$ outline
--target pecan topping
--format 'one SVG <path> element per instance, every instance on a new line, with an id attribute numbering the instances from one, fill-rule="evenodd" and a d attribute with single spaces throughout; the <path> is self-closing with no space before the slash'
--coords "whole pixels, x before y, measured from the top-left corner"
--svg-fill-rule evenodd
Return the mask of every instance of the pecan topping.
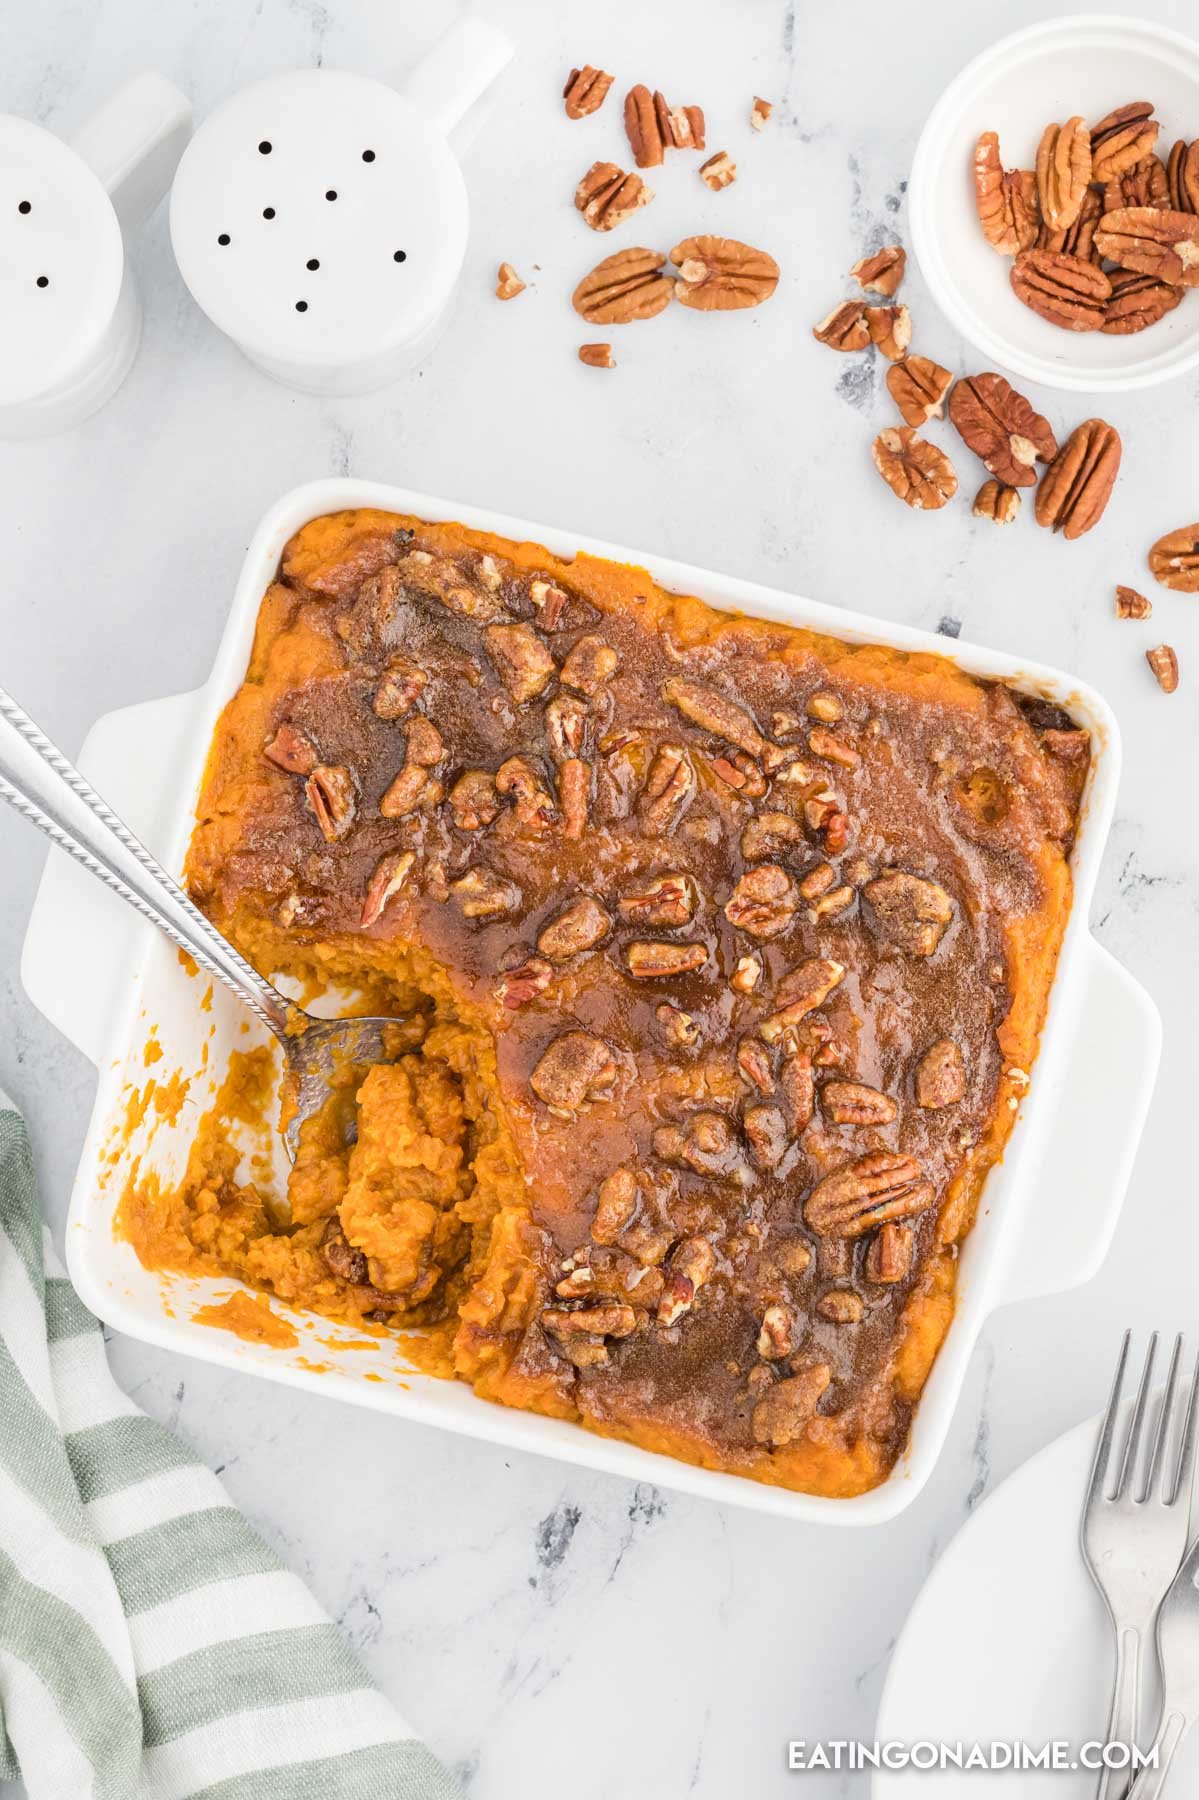
<path id="1" fill-rule="evenodd" d="M 793 1376 L 774 1383 L 755 1406 L 752 1418 L 753 1435 L 756 1443 L 776 1448 L 785 1447 L 803 1436 L 822 1396 L 831 1383 L 832 1375 L 828 1365 L 817 1364 Z"/>
<path id="2" fill-rule="evenodd" d="M 1199 217 L 1191 213 L 1157 207 L 1139 206 L 1122 208 L 1104 214 L 1096 233 L 1095 244 L 1102 254 L 1125 268 L 1153 276 L 1169 284 L 1187 287 L 1199 286 Z"/>
<path id="3" fill-rule="evenodd" d="M 915 1244 L 915 1234 L 911 1226 L 895 1221 L 889 1221 L 880 1227 L 869 1243 L 865 1260 L 864 1271 L 867 1281 L 877 1285 L 893 1285 L 905 1279 L 911 1268 Z"/>
<path id="4" fill-rule="evenodd" d="M 1021 506 L 1021 496 L 1018 489 L 1005 486 L 993 478 L 983 483 L 975 498 L 972 509 L 974 516 L 988 519 L 998 524 L 1009 524 L 1015 521 Z"/>
<path id="5" fill-rule="evenodd" d="M 448 798 L 454 817 L 454 823 L 459 829 L 473 831 L 490 825 L 498 817 L 500 809 L 494 776 L 490 772 L 479 769 L 468 769 L 459 778 L 450 790 Z"/>
<path id="6" fill-rule="evenodd" d="M 912 508 L 919 510 L 937 510 L 957 492 L 957 476 L 949 459 L 937 446 L 917 436 L 913 428 L 905 426 L 883 430 L 875 439 L 872 448 L 875 466 L 896 495 Z"/>
<path id="7" fill-rule="evenodd" d="M 760 1039 L 746 1037 L 740 1040 L 737 1051 L 737 1067 L 744 1079 L 762 1094 L 771 1094 L 775 1084 L 771 1053 Z"/>
<path id="8" fill-rule="evenodd" d="M 576 186 L 574 205 L 592 229 L 603 232 L 612 230 L 653 199 L 653 191 L 636 172 L 626 172 L 612 162 L 596 161 Z"/>
<path id="9" fill-rule="evenodd" d="M 958 381 L 949 398 L 949 416 L 960 436 L 993 476 L 1010 488 L 1036 484 L 1035 461 L 1050 462 L 1059 449 L 1051 425 L 1001 376 L 990 371 Z"/>
<path id="10" fill-rule="evenodd" d="M 651 880 L 638 889 L 627 891 L 618 901 L 619 914 L 626 922 L 663 927 L 677 927 L 687 924 L 694 915 L 698 898 L 695 883 L 689 875 L 672 873 Z"/>
<path id="11" fill-rule="evenodd" d="M 768 810 L 751 817 L 741 832 L 740 847 L 743 858 L 749 862 L 774 858 L 805 842 L 805 836 L 802 826 L 791 814 Z"/>
<path id="12" fill-rule="evenodd" d="M 493 918 L 515 912 L 521 904 L 522 894 L 516 884 L 482 868 L 477 867 L 469 870 L 462 876 L 450 884 L 450 890 L 459 900 L 465 918 Z"/>
<path id="13" fill-rule="evenodd" d="M 1115 429 L 1100 419 L 1089 419 L 1074 430 L 1046 472 L 1037 493 L 1035 513 L 1038 524 L 1060 530 L 1068 540 L 1077 539 L 1096 524 L 1104 512 L 1114 486 L 1121 459 L 1121 440 Z"/>
<path id="14" fill-rule="evenodd" d="M 502 1005 L 509 1010 L 515 1010 L 529 1003 L 547 988 L 553 976 L 553 967 L 546 959 L 534 956 L 512 968 L 504 971 L 497 982 L 495 991 Z"/>
<path id="15" fill-rule="evenodd" d="M 1116 589 L 1116 613 L 1118 618 L 1139 620 L 1149 618 L 1152 613 L 1152 604 L 1147 597 L 1126 586 L 1118 585 Z M 1197 566 L 1197 585 L 1199 585 L 1199 566 Z"/>
<path id="16" fill-rule="evenodd" d="M 775 1105 L 758 1105 L 745 1109 L 743 1126 L 752 1157 L 759 1167 L 769 1170 L 777 1168 L 787 1150 L 788 1140 L 787 1124 L 783 1112 Z"/>
<path id="17" fill-rule="evenodd" d="M 593 948 L 604 939 L 611 927 L 610 917 L 602 905 L 590 895 L 584 895 L 570 903 L 543 927 L 537 938 L 537 951 L 554 962 L 565 961 L 578 954 Z"/>
<path id="18" fill-rule="evenodd" d="M 611 344 L 601 342 L 584 344 L 579 347 L 578 358 L 582 363 L 592 367 L 610 369 L 616 366 Z"/>
<path id="19" fill-rule="evenodd" d="M 897 870 L 888 870 L 865 885 L 863 891 L 885 936 L 902 950 L 912 955 L 929 956 L 934 952 L 954 915 L 953 903 L 943 888 L 931 881 Z"/>
<path id="20" fill-rule="evenodd" d="M 758 1355 L 765 1361 L 778 1361 L 789 1355 L 794 1347 L 794 1339 L 796 1320 L 792 1308 L 780 1303 L 776 1303 L 767 1307 L 763 1315 L 757 1345 Z"/>
<path id="21" fill-rule="evenodd" d="M 675 296 L 683 304 L 698 310 L 732 310 L 755 306 L 770 298 L 777 286 L 780 272 L 776 261 L 766 253 L 733 239 L 714 235 L 702 235 L 681 240 L 671 251 L 670 258 L 678 269 L 679 278 L 675 283 Z"/>
<path id="22" fill-rule="evenodd" d="M 878 292 L 892 299 L 902 282 L 906 267 L 906 253 L 900 245 L 891 245 L 865 256 L 855 263 L 849 272 L 851 277 L 866 291 Z"/>
<path id="23" fill-rule="evenodd" d="M 1093 127 L 1089 135 L 1091 158 L 1089 179 L 1097 183 L 1107 183 L 1144 162 L 1152 153 L 1161 128 L 1151 117 L 1153 109 L 1150 102 L 1134 102 L 1114 110 Z"/>
<path id="24" fill-rule="evenodd" d="M 656 1009 L 655 1016 L 665 1042 L 670 1045 L 685 1048 L 695 1047 L 701 1040 L 701 1027 L 694 1017 L 671 1002 L 662 1002 Z"/>
<path id="25" fill-rule="evenodd" d="M 923 1109 L 938 1110 L 957 1103 L 963 1098 L 966 1090 L 966 1074 L 960 1049 L 955 1040 L 943 1038 L 936 1041 L 924 1052 L 916 1069 L 914 1082 L 917 1104 Z"/>
<path id="26" fill-rule="evenodd" d="M 1146 651 L 1146 660 L 1161 690 L 1169 695 L 1177 689 L 1180 680 L 1178 657 L 1173 648 L 1167 644 L 1163 644 Z"/>
<path id="27" fill-rule="evenodd" d="M 290 773 L 309 776 L 314 772 L 320 761 L 316 747 L 306 735 L 290 724 L 285 722 L 280 724 L 272 738 L 264 748 L 263 754 L 280 769 Z"/>
<path id="28" fill-rule="evenodd" d="M 680 820 L 695 790 L 696 778 L 685 751 L 677 745 L 661 744 L 650 765 L 639 802 L 642 823 L 648 832 L 658 835 L 670 835 Z"/>
<path id="29" fill-rule="evenodd" d="M 519 276 L 513 265 L 506 261 L 500 263 L 497 274 L 496 297 L 502 301 L 508 301 L 525 291 L 526 285 Z"/>
<path id="30" fill-rule="evenodd" d="M 527 758 L 515 756 L 506 760 L 497 771 L 495 777 L 496 792 L 503 797 L 511 797 L 514 803 L 513 815 L 519 828 L 534 836 L 542 836 L 555 821 L 556 812 L 551 794 L 546 788 L 538 771 Z"/>
<path id="31" fill-rule="evenodd" d="M 701 178 L 712 191 L 719 191 L 731 185 L 736 179 L 736 165 L 725 150 L 716 153 L 701 165 L 699 171 Z"/>
<path id="32" fill-rule="evenodd" d="M 815 727 L 808 734 L 808 747 L 816 757 L 845 768 L 857 767 L 861 761 L 861 754 L 855 747 L 833 731 L 823 727 Z"/>
<path id="33" fill-rule="evenodd" d="M 376 865 L 366 892 L 360 917 L 360 926 L 365 929 L 377 922 L 391 899 L 402 887 L 415 861 L 414 852 L 385 854 Z"/>
<path id="34" fill-rule="evenodd" d="M 860 1322 L 864 1314 L 864 1303 L 860 1295 L 850 1289 L 832 1289 L 820 1298 L 815 1309 L 819 1315 L 830 1322 L 838 1324 L 852 1324 Z"/>
<path id="35" fill-rule="evenodd" d="M 585 738 L 587 711 L 584 702 L 572 694 L 560 693 L 549 702 L 545 710 L 547 734 L 555 760 L 561 762 L 578 757 L 583 748 Z"/>
<path id="36" fill-rule="evenodd" d="M 610 1098 L 617 1071 L 609 1046 L 600 1038 L 588 1032 L 572 1030 L 552 1040 L 530 1075 L 530 1084 L 536 1096 L 558 1116 L 569 1119 L 591 1101 Z"/>
<path id="37" fill-rule="evenodd" d="M 1076 220 L 1092 176 L 1091 136 L 1081 116 L 1075 115 L 1063 126 L 1052 124 L 1046 126 L 1037 152 L 1036 163 L 1037 194 L 1043 219 L 1053 229 L 1064 229 Z"/>
<path id="38" fill-rule="evenodd" d="M 619 251 L 600 262 L 577 286 L 572 297 L 573 309 L 593 324 L 623 324 L 656 316 L 670 303 L 673 290 L 672 281 L 661 273 L 666 258 L 660 253 L 639 246 Z"/>
<path id="39" fill-rule="evenodd" d="M 595 697 L 620 666 L 617 652 L 598 636 L 589 634 L 578 639 L 563 663 L 560 674 L 562 684 L 588 697 Z"/>
<path id="40" fill-rule="evenodd" d="M 367 1259 L 363 1252 L 350 1244 L 346 1238 L 338 1216 L 334 1213 L 328 1219 L 321 1243 L 320 1252 L 322 1259 L 331 1272 L 340 1279 L 355 1286 L 369 1286 L 369 1273 Z"/>
<path id="41" fill-rule="evenodd" d="M 898 1109 L 893 1099 L 878 1090 L 856 1082 L 830 1081 L 822 1087 L 820 1096 L 823 1113 L 832 1123 L 859 1126 L 875 1126 L 891 1123 L 897 1115 Z"/>
<path id="42" fill-rule="evenodd" d="M 773 103 L 760 97 L 754 96 L 750 117 L 751 128 L 756 132 L 760 132 L 769 120 L 774 110 Z"/>
<path id="43" fill-rule="evenodd" d="M 665 682 L 661 689 L 662 698 L 675 707 L 690 722 L 731 743 L 754 757 L 761 757 L 769 748 L 747 708 L 727 699 L 714 689 L 676 677 Z"/>
<path id="44" fill-rule="evenodd" d="M 839 304 L 813 328 L 813 335 L 818 341 L 835 350 L 843 352 L 854 352 L 866 349 L 872 340 L 866 318 L 867 307 L 864 301 L 851 300 Z"/>
<path id="45" fill-rule="evenodd" d="M 505 617 L 505 608 L 493 592 L 479 590 L 466 584 L 461 570 L 453 561 L 416 550 L 402 557 L 396 566 L 400 578 L 406 586 L 435 599 L 450 612 L 481 624 L 486 624 Z"/>
<path id="46" fill-rule="evenodd" d="M 890 306 L 867 306 L 865 310 L 865 321 L 870 339 L 888 360 L 896 362 L 905 355 L 911 340 L 911 322 L 909 310 L 905 304 Z"/>
<path id="47" fill-rule="evenodd" d="M 1159 538 L 1150 550 L 1148 560 L 1151 571 L 1158 582 L 1170 589 L 1185 592 L 1199 592 L 1199 522 L 1179 528 Z"/>
<path id="48" fill-rule="evenodd" d="M 811 1058 L 806 1051 L 798 1050 L 784 1057 L 779 1072 L 779 1091 L 789 1130 L 796 1136 L 801 1135 L 813 1118 L 815 1106 L 815 1087 Z"/>
<path id="49" fill-rule="evenodd" d="M 555 663 L 532 625 L 523 623 L 487 626 L 481 634 L 491 659 L 515 703 L 521 705 L 538 696 L 544 689 L 555 673 Z"/>
<path id="50" fill-rule="evenodd" d="M 637 1211 L 639 1196 L 638 1180 L 634 1172 L 628 1168 L 620 1168 L 607 1177 L 599 1188 L 595 1213 L 591 1229 L 592 1240 L 601 1245 L 614 1245 Z"/>
<path id="51" fill-rule="evenodd" d="M 595 113 L 602 105 L 613 83 L 613 76 L 586 64 L 582 69 L 571 69 L 564 91 L 564 103 L 567 117 L 573 121 Z"/>
<path id="52" fill-rule="evenodd" d="M 655 1130 L 652 1141 L 655 1154 L 669 1164 L 685 1167 L 698 1174 L 727 1175 L 733 1172 L 738 1162 L 738 1143 L 731 1126 L 721 1114 L 710 1112 L 698 1112 L 691 1117 L 684 1128 L 667 1124 Z"/>
<path id="53" fill-rule="evenodd" d="M 798 890 L 790 874 L 778 864 L 760 864 L 741 877 L 724 909 L 726 918 L 736 927 L 759 939 L 771 939 L 786 930 L 794 918 L 799 902 Z"/>
<path id="54" fill-rule="evenodd" d="M 729 980 L 729 986 L 742 995 L 754 992 L 762 979 L 763 969 L 761 958 L 754 952 L 739 957 Z"/>
<path id="55" fill-rule="evenodd" d="M 539 623 L 544 630 L 551 632 L 557 630 L 567 603 L 568 596 L 561 588 L 543 579 L 535 579 L 529 585 L 529 599 L 539 616 Z"/>
<path id="56" fill-rule="evenodd" d="M 308 777 L 305 788 L 308 803 L 326 840 L 331 842 L 342 838 L 353 824 L 357 809 L 357 799 L 354 779 L 346 767 L 318 764 Z"/>
<path id="57" fill-rule="evenodd" d="M 779 984 L 775 994 L 776 1010 L 761 1021 L 758 1028 L 759 1034 L 768 1044 L 777 1042 L 809 1013 L 820 1007 L 845 975 L 845 966 L 828 958 L 812 958 L 801 963 L 788 973 Z"/>
<path id="58" fill-rule="evenodd" d="M 1040 221 L 1035 176 L 1031 170 L 1003 171 L 998 136 L 994 131 L 985 131 L 978 139 L 973 158 L 973 172 L 977 213 L 987 241 L 1001 254 L 1014 256 L 1035 244 Z"/>
<path id="59" fill-rule="evenodd" d="M 1199 139 L 1188 147 L 1184 139 L 1174 144 L 1169 156 L 1167 167 L 1168 204 L 1172 210 L 1199 214 Z"/>
<path id="60" fill-rule="evenodd" d="M 1128 335 L 1136 333 L 1158 322 L 1182 302 L 1184 290 L 1180 287 L 1136 271 L 1114 270 L 1110 277 L 1112 291 L 1101 330 L 1110 335 Z"/>
<path id="61" fill-rule="evenodd" d="M 631 942 L 626 949 L 627 972 L 635 979 L 663 979 L 687 973 L 702 967 L 708 959 L 708 951 L 705 945 L 698 943 L 675 943 L 655 940 Z"/>
<path id="62" fill-rule="evenodd" d="M 372 707 L 377 716 L 386 720 L 401 720 L 410 712 L 422 695 L 427 684 L 427 674 L 414 662 L 403 655 L 390 658 L 374 694 Z"/>
<path id="63" fill-rule="evenodd" d="M 619 1302 L 604 1302 L 573 1310 L 548 1309 L 541 1314 L 541 1322 L 546 1330 L 560 1337 L 584 1334 L 621 1338 L 629 1335 L 636 1329 L 636 1316 L 632 1306 Z"/>
<path id="64" fill-rule="evenodd" d="M 927 357 L 915 355 L 893 364 L 887 371 L 886 385 L 900 413 L 909 426 L 918 427 L 930 418 L 943 416 L 945 396 L 952 382 L 951 372 Z"/>
<path id="65" fill-rule="evenodd" d="M 440 733 L 432 721 L 422 715 L 418 715 L 410 722 L 406 743 L 406 763 L 425 769 L 434 768 L 444 755 L 444 744 Z"/>
<path id="66" fill-rule="evenodd" d="M 419 809 L 426 796 L 429 778 L 425 769 L 417 763 L 407 762 L 386 790 L 379 803 L 380 815 L 388 819 L 403 817 Z"/>
<path id="67" fill-rule="evenodd" d="M 663 1327 L 669 1327 L 691 1309 L 696 1294 L 710 1279 L 715 1267 L 715 1254 L 707 1238 L 697 1236 L 682 1240 L 673 1252 L 666 1270 L 663 1292 L 657 1314 L 657 1323 Z"/>
<path id="68" fill-rule="evenodd" d="M 888 1221 L 912 1218 L 926 1210 L 933 1202 L 936 1194 L 917 1160 L 907 1155 L 876 1152 L 863 1157 L 824 1177 L 813 1189 L 804 1206 L 804 1223 L 820 1236 L 845 1240 L 857 1238 Z"/>
<path id="69" fill-rule="evenodd" d="M 558 783 L 564 835 L 568 840 L 579 840 L 583 835 L 586 827 L 591 790 L 591 769 L 586 762 L 576 758 L 564 760 L 559 766 Z"/>
<path id="70" fill-rule="evenodd" d="M 1013 290 L 1023 303 L 1050 323 L 1075 331 L 1093 331 L 1102 327 L 1111 293 L 1111 282 L 1101 268 L 1078 257 L 1046 250 L 1032 249 L 1021 253 L 1013 265 L 1010 278 Z M 1096 232 L 1097 245 L 1101 234 Z"/>
<path id="71" fill-rule="evenodd" d="M 717 757 L 711 761 L 711 769 L 721 780 L 748 799 L 762 798 L 768 790 L 768 783 L 758 762 L 744 751 L 734 751 L 730 757 Z"/>

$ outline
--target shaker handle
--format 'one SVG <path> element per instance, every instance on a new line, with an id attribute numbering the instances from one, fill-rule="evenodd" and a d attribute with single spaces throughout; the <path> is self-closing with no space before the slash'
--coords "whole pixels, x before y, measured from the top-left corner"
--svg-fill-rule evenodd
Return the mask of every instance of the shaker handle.
<path id="1" fill-rule="evenodd" d="M 513 43 L 495 25 L 471 15 L 451 27 L 398 86 L 401 93 L 430 118 L 447 137 L 459 125 L 513 57 Z"/>
<path id="2" fill-rule="evenodd" d="M 124 232 L 142 225 L 169 187 L 191 131 L 192 116 L 189 101 L 175 85 L 156 71 L 146 71 L 122 85 L 83 125 L 70 141 L 74 149 L 92 169 L 109 193 Z"/>

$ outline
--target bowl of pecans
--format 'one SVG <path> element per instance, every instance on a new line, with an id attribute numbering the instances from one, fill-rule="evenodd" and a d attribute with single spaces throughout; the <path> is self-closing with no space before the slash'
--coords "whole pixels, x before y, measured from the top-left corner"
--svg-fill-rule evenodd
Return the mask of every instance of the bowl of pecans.
<path id="1" fill-rule="evenodd" d="M 926 122 L 913 163 L 909 197 L 912 245 L 932 295 L 953 324 L 989 359 L 1022 376 L 1055 388 L 1104 393 L 1154 385 L 1199 366 L 1199 278 L 1199 43 L 1144 20 L 1082 15 L 1046 22 L 1007 37 L 970 63 L 947 88 Z"/>

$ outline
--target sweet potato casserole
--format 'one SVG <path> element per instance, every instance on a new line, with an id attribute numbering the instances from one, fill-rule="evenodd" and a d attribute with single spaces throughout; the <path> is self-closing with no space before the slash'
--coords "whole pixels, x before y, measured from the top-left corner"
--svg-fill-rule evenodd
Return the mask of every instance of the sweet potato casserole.
<path id="1" fill-rule="evenodd" d="M 420 1337 L 421 1354 L 490 1400 L 557 1416 L 690 1461 L 822 1495 L 855 1495 L 882 1480 L 903 1447 L 912 1411 L 951 1317 L 958 1250 L 1028 1082 L 1071 895 L 1068 861 L 1089 755 L 1088 738 L 1059 709 L 965 674 L 946 659 L 859 645 L 715 610 L 659 588 L 643 570 L 394 515 L 359 510 L 313 520 L 290 543 L 261 609 L 249 673 L 220 720 L 203 787 L 187 875 L 196 900 L 261 971 L 346 991 L 399 1018 L 394 1062 L 351 1071 L 323 1113 L 307 1123 L 285 1196 L 242 1161 L 226 1134 L 227 1117 L 268 1100 L 269 1052 L 239 1056 L 175 1192 L 134 1177 L 119 1222 L 149 1266 L 235 1276 L 298 1307 Z"/>

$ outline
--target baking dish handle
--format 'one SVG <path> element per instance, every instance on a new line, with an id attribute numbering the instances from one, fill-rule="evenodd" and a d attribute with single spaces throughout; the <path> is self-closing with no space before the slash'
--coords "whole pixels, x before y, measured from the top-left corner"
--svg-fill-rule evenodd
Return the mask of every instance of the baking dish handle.
<path id="1" fill-rule="evenodd" d="M 1057 1154 L 1045 1150 L 1026 1232 L 1017 1241 L 1001 1303 L 1038 1298 L 1081 1286 L 1096 1274 L 1110 1249 L 1152 1096 L 1160 1058 L 1162 1031 L 1158 1008 L 1143 987 L 1090 936 L 1083 947 L 1082 998 L 1070 1031 L 1058 1040 L 1054 1090 L 1051 1142 Z"/>
<path id="2" fill-rule="evenodd" d="M 138 942 L 152 942 L 155 936 L 130 908 L 66 855 L 49 855 L 33 905 L 22 954 L 21 979 L 30 999 L 55 1027 L 94 1063 L 98 1063 L 115 1013 L 136 976 Z M 79 770 L 97 788 L 154 855 L 166 855 L 178 829 L 181 806 L 190 821 L 192 794 L 181 796 L 177 783 L 163 779 L 163 772 L 179 770 L 191 741 L 202 694 L 201 690 L 127 708 L 101 717 L 91 729 L 75 762 Z"/>

